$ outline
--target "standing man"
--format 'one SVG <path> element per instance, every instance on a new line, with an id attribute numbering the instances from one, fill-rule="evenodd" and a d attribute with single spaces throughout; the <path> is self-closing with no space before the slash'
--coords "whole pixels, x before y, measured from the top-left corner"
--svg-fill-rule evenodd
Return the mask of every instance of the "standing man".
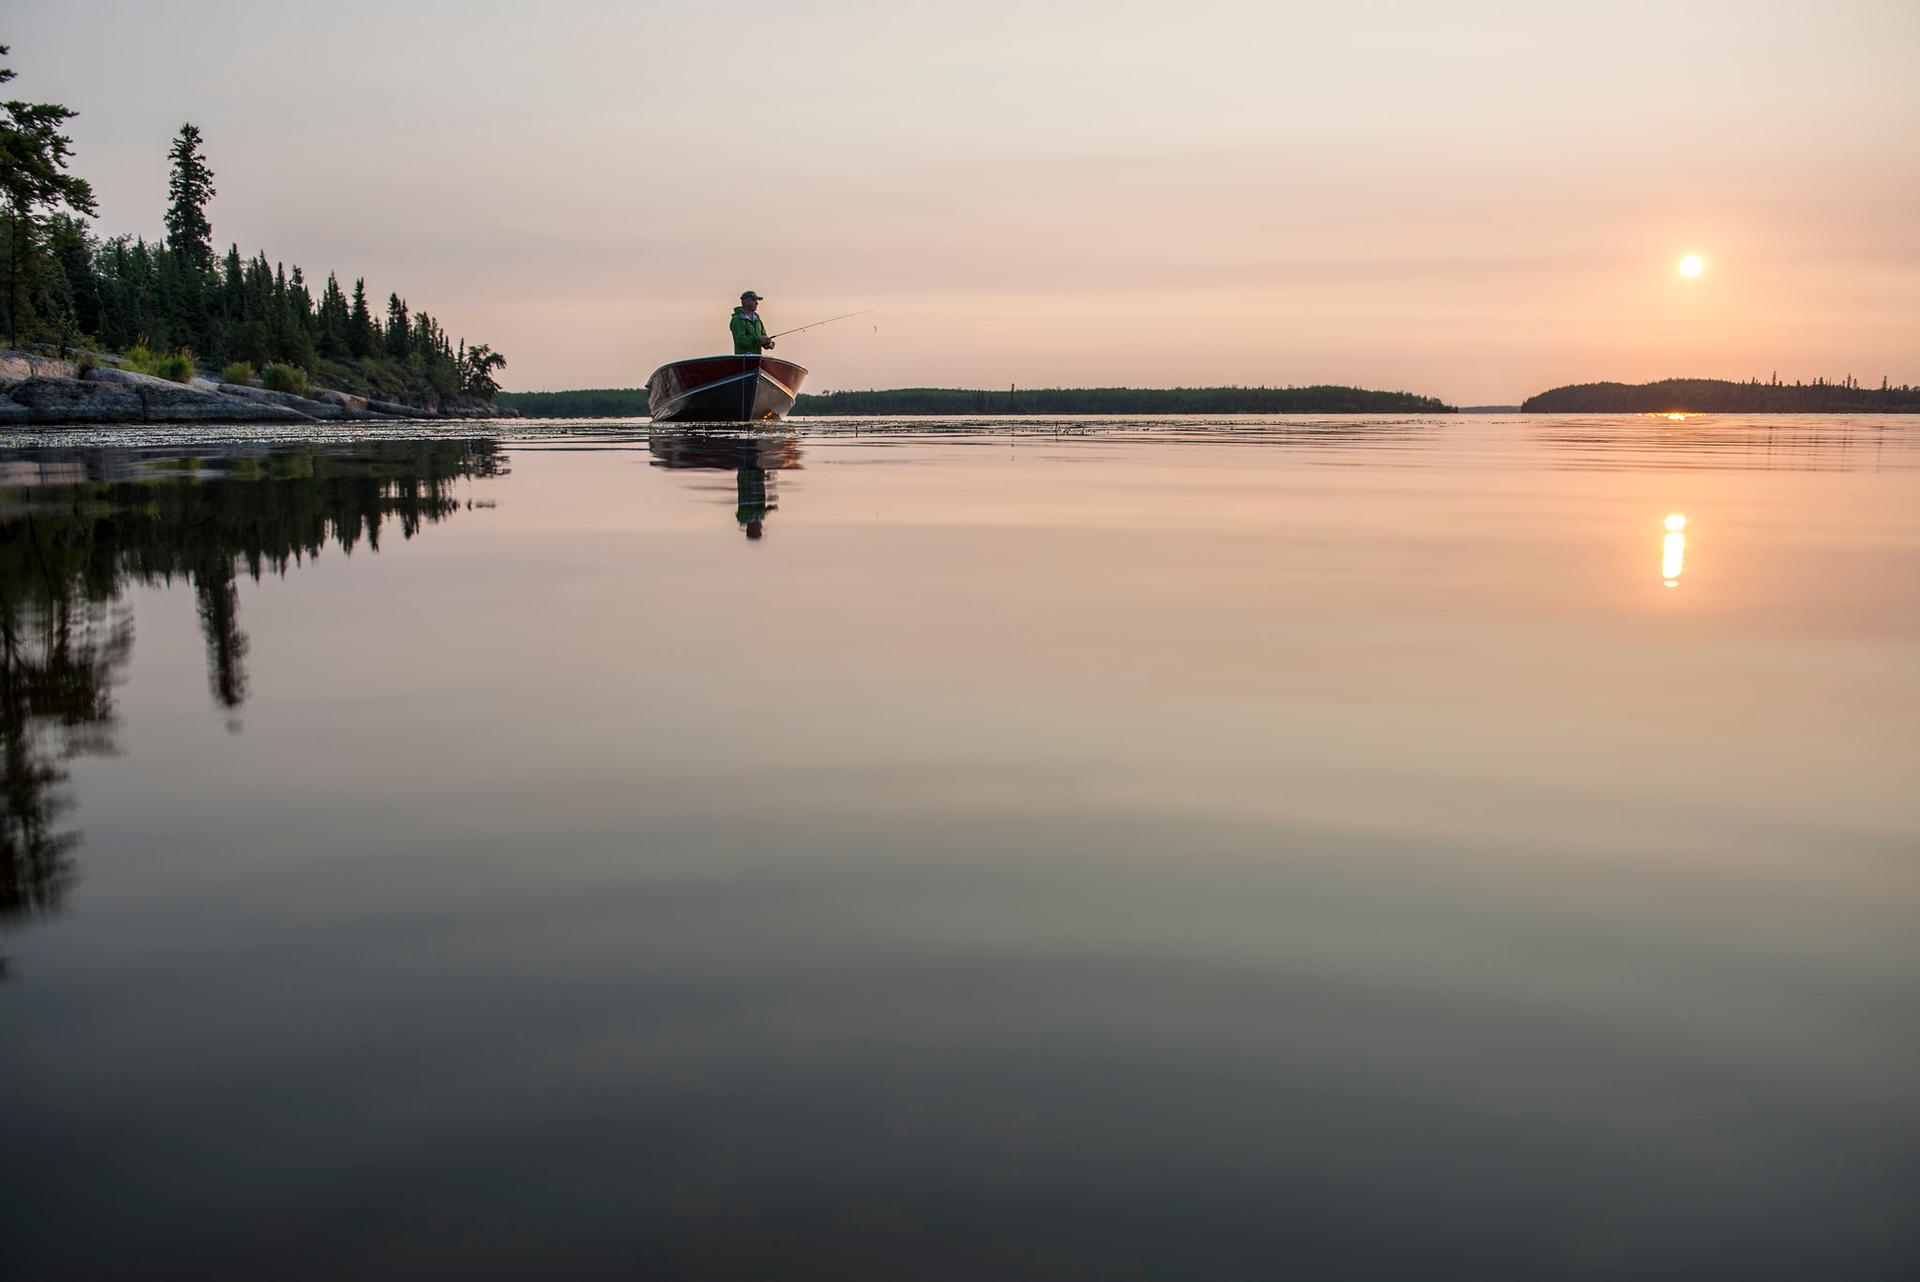
<path id="1" fill-rule="evenodd" d="M 740 304 L 731 316 L 730 327 L 734 342 L 734 354 L 758 354 L 764 349 L 772 349 L 775 340 L 767 336 L 764 324 L 756 312 L 761 296 L 750 290 L 740 295 Z"/>

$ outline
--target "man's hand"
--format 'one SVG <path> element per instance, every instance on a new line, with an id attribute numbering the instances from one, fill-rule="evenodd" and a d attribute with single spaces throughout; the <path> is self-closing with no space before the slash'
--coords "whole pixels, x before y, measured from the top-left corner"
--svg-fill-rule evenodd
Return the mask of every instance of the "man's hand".
<path id="1" fill-rule="evenodd" d="M 763 345 L 765 349 L 772 349 L 775 345 L 775 341 L 770 338 L 765 340 Z"/>

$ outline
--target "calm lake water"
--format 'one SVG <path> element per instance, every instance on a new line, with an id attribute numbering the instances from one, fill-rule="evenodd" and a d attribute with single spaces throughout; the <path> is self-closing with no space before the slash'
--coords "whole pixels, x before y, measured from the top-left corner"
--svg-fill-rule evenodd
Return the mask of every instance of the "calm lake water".
<path id="1" fill-rule="evenodd" d="M 605 424 L 303 443 L 245 434 L 38 434 L 0 451 L 6 797 L 0 933 L 0 1273 L 9 1278 L 1915 1278 L 1920 1255 L 1920 418 L 1504 418 L 806 424 L 752 437 Z"/>

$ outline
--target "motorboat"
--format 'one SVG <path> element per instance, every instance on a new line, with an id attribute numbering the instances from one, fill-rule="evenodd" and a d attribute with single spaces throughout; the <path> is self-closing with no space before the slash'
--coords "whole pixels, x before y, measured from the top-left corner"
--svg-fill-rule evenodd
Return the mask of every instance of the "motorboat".
<path id="1" fill-rule="evenodd" d="M 758 422 L 783 420 L 790 411 L 808 371 L 798 364 L 771 356 L 750 354 L 701 357 L 670 363 L 655 370 L 648 382 L 650 415 L 655 422 Z"/>

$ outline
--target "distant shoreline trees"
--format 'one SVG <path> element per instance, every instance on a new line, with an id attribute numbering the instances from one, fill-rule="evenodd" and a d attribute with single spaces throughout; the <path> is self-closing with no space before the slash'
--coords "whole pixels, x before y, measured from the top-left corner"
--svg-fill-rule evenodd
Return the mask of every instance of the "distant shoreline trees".
<path id="1" fill-rule="evenodd" d="M 922 388 L 801 394 L 794 408 L 794 415 L 903 416 L 965 416 L 969 415 L 1351 413 L 1434 414 L 1455 412 L 1438 399 L 1402 392 L 1384 392 L 1337 386 L 1275 388 L 1245 387 L 1146 389 L 1128 388 L 979 390 Z M 529 417 L 645 417 L 649 410 L 646 388 L 501 393 L 500 402 Z"/>
<path id="2" fill-rule="evenodd" d="M 1767 382 L 1755 378 L 1742 382 L 1712 379 L 1671 379 L 1636 385 L 1608 382 L 1562 386 L 1528 398 L 1520 408 L 1526 412 L 1660 413 L 1681 412 L 1724 413 L 1920 413 L 1920 387 L 1891 385 L 1884 377 L 1880 388 L 1864 388 L 1850 374 L 1837 383 L 1818 378 L 1810 383 L 1783 384 L 1775 373 Z"/>
<path id="3" fill-rule="evenodd" d="M 799 397 L 795 414 L 847 415 L 1170 414 L 1348 413 L 1440 414 L 1454 411 L 1440 399 L 1399 391 L 1379 391 L 1343 386 L 1317 385 L 1304 387 L 1044 388 L 985 391 L 966 389 L 912 388 L 875 391 L 839 391 Z"/>
<path id="4" fill-rule="evenodd" d="M 118 352 L 140 345 L 159 351 L 186 349 L 210 369 L 243 362 L 260 369 L 275 363 L 302 369 L 322 383 L 403 400 L 466 395 L 490 401 L 506 359 L 483 343 L 470 349 L 430 316 L 391 292 L 384 323 L 373 314 L 364 277 L 355 279 L 351 304 L 333 272 L 316 302 L 301 268 L 270 261 L 263 251 L 243 260 L 236 245 L 217 258 L 207 206 L 217 192 L 198 126 L 184 123 L 168 149 L 170 169 L 163 241 L 127 235 L 96 239 L 84 221 L 96 214 L 92 190 L 86 181 L 66 173 L 72 145 L 59 128 L 77 113 L 61 105 L 7 102 L 0 117 L 0 191 L 9 225 L 0 240 L 0 330 L 14 348 L 26 342 Z M 485 352 L 480 365 L 468 359 L 468 351 Z M 0 67 L 0 84 L 13 78 L 13 71 Z"/>

